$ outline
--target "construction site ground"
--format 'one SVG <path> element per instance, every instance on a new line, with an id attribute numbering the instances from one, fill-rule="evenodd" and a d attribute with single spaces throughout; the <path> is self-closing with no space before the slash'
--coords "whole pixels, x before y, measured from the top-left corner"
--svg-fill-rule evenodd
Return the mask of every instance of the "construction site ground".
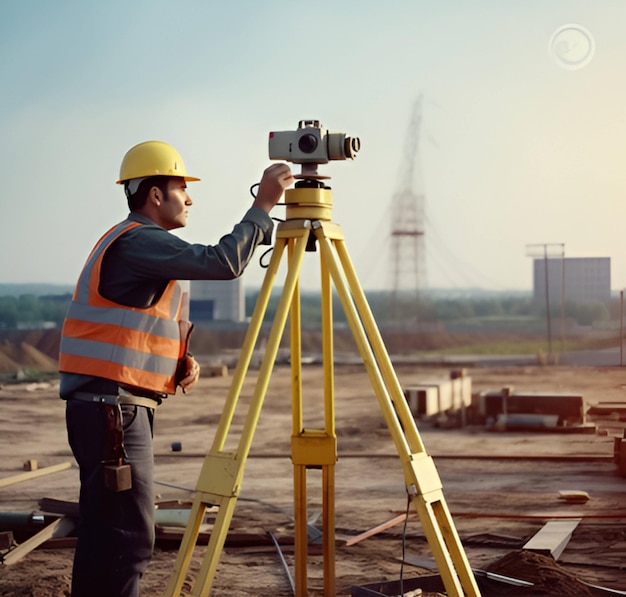
<path id="1" fill-rule="evenodd" d="M 513 578 L 533 578 L 535 590 L 504 586 L 500 595 L 584 595 L 588 583 L 626 592 L 626 479 L 618 474 L 613 458 L 615 437 L 622 437 L 623 425 L 615 415 L 582 430 L 537 430 L 497 431 L 478 424 L 457 427 L 418 420 L 420 435 L 441 476 L 444 495 L 473 569 L 493 569 Z M 406 526 L 398 523 L 348 547 L 345 542 L 406 512 L 407 498 L 401 466 L 363 365 L 337 365 L 335 372 L 335 403 L 339 458 L 336 468 L 337 596 L 349 596 L 354 586 L 434 574 L 438 571 L 415 510 L 411 508 Z M 288 366 L 278 366 L 272 375 L 246 467 L 241 493 L 211 593 L 217 597 L 275 597 L 292 595 L 288 574 L 268 533 L 276 536 L 289 570 L 293 573 L 293 493 L 290 454 L 291 422 L 291 378 Z M 188 503 L 212 439 L 231 380 L 232 370 L 227 376 L 203 377 L 191 393 L 170 398 L 157 412 L 154 441 L 157 487 L 156 504 Z M 36 460 L 39 469 L 73 461 L 66 441 L 63 402 L 58 398 L 56 380 L 50 382 L 5 384 L 0 390 L 0 479 L 22 474 L 25 461 Z M 581 394 L 588 405 L 604 402 L 626 402 L 626 370 L 619 368 L 532 366 L 468 369 L 474 394 L 512 386 L 515 390 Z M 71 539 L 49 541 L 11 565 L 0 565 L 0 596 L 68 596 L 73 551 Z M 72 468 L 15 483 L 0 488 L 0 511 L 39 512 L 42 498 L 77 501 L 78 469 Z M 581 518 L 568 544 L 554 565 L 533 568 L 521 554 L 524 543 L 541 529 L 548 519 Z M 142 595 L 163 595 L 174 565 L 182 528 L 161 532 L 153 560 L 142 580 Z M 305 427 L 321 427 L 323 375 L 319 365 L 303 367 Z M 447 379 L 451 371 L 444 367 L 403 364 L 395 368 L 402 386 Z M 309 595 L 323 596 L 323 567 L 320 547 L 311 543 L 308 561 Z M 308 511 L 313 525 L 321 524 L 320 472 L 312 469 L 309 473 Z M 581 504 L 562 499 L 563 491 L 587 492 L 589 500 Z M 244 385 L 240 404 L 245 407 L 255 380 L 254 374 Z M 196 573 L 205 548 L 198 546 L 192 560 L 192 573 Z M 237 412 L 230 441 L 237 439 L 243 415 Z M 557 575 L 545 576 L 548 567 Z"/>

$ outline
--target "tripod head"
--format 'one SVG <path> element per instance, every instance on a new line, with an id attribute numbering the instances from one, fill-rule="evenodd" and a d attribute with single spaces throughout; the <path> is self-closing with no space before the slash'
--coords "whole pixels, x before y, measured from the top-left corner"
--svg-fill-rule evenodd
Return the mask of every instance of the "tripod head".
<path id="1" fill-rule="evenodd" d="M 318 173 L 318 165 L 327 163 L 331 160 L 337 160 L 354 159 L 360 148 L 360 139 L 356 137 L 350 137 L 343 133 L 330 133 L 322 126 L 318 120 L 301 120 L 296 131 L 278 131 L 269 133 L 269 159 L 284 160 L 301 165 L 301 173 L 293 176 L 297 179 L 316 180 L 331 178 Z"/>

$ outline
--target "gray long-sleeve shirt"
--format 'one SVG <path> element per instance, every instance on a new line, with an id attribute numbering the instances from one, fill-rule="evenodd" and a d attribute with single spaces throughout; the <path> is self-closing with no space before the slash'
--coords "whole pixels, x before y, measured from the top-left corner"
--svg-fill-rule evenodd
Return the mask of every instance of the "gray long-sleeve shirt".
<path id="1" fill-rule="evenodd" d="M 103 257 L 99 287 L 100 293 L 106 298 L 120 304 L 141 308 L 149 307 L 159 299 L 170 280 L 229 280 L 240 276 L 252 258 L 255 248 L 260 244 L 270 244 L 273 222 L 263 209 L 252 207 L 229 234 L 222 237 L 216 245 L 191 244 L 170 233 L 143 215 L 130 213 L 127 220 L 144 224 L 128 231 L 112 243 Z M 60 376 L 60 394 L 63 399 L 76 390 L 97 387 L 99 392 L 117 392 L 117 384 L 99 378 L 62 372 Z"/>

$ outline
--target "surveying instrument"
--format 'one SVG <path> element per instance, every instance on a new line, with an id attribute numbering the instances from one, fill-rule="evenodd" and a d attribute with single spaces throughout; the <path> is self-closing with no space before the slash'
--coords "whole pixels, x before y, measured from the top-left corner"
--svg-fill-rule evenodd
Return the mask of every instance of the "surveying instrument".
<path id="1" fill-rule="evenodd" d="M 291 455 L 294 485 L 294 554 L 295 580 L 293 590 L 296 597 L 307 597 L 307 469 L 321 469 L 323 572 L 323 597 L 335 597 L 335 465 L 338 459 L 335 428 L 332 299 L 332 283 L 336 290 L 403 468 L 407 494 L 416 509 L 449 597 L 479 597 L 480 593 L 444 498 L 440 479 L 432 458 L 426 451 L 347 251 L 340 227 L 331 221 L 332 193 L 317 170 L 318 165 L 334 159 L 353 159 L 360 148 L 360 140 L 341 133 L 329 133 L 316 121 L 300 121 L 297 131 L 271 132 L 269 139 L 269 158 L 301 164 L 302 169 L 293 188 L 285 191 L 286 219 L 277 226 L 275 245 L 251 320 L 212 445 L 202 465 L 189 518 L 166 594 L 170 597 L 180 597 L 206 510 L 214 505 L 218 507 L 213 529 L 190 595 L 208 597 L 240 491 L 244 469 L 286 323 L 289 316 L 292 392 L 292 423 Z M 301 329 L 299 278 L 304 254 L 319 249 L 321 278 L 324 425 L 322 429 L 306 429 L 303 423 Z M 240 394 L 247 374 L 274 283 L 285 249 L 287 253 L 287 273 L 254 388 L 235 450 L 224 449 Z"/>

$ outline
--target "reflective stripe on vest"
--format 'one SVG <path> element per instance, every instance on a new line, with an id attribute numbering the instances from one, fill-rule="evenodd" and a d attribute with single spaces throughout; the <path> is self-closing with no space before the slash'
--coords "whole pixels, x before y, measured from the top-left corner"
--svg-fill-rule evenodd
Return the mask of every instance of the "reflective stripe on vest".
<path id="1" fill-rule="evenodd" d="M 98 290 L 103 256 L 113 241 L 141 223 L 125 221 L 110 229 L 98 242 L 90 254 L 79 278 L 62 331 L 59 361 L 59 371 L 102 377 L 135 387 L 158 392 L 176 393 L 175 374 L 179 363 L 187 351 L 187 338 L 181 336 L 181 328 L 186 328 L 182 319 L 188 312 L 188 294 L 177 281 L 170 281 L 162 295 L 153 306 L 143 309 L 125 306 L 108 300 L 101 296 Z"/>

